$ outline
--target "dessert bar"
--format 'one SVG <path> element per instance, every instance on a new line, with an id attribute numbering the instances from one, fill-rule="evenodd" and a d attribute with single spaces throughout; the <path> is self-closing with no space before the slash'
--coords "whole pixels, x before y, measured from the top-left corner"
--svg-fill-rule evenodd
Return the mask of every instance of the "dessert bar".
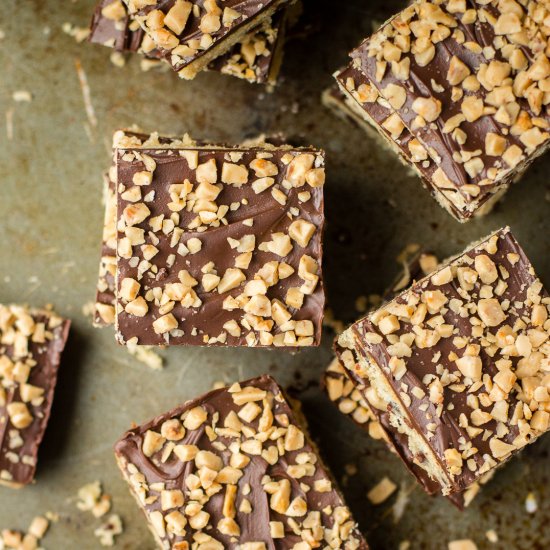
<path id="1" fill-rule="evenodd" d="M 350 54 L 352 61 L 346 69 L 335 76 L 341 90 L 353 106 L 353 110 L 374 126 L 410 166 L 414 168 L 441 205 L 460 221 L 484 214 L 536 157 L 546 150 L 550 141 L 548 113 L 550 66 L 546 48 L 548 34 L 543 3 L 533 0 L 520 4 L 513 1 L 492 0 L 480 3 L 470 3 L 463 0 L 421 0 L 408 7 L 387 22 Z M 382 121 L 378 116 L 381 105 L 387 111 Z"/>
<path id="2" fill-rule="evenodd" d="M 36 310 L 14 305 L 0 305 L 0 484 L 15 488 L 19 488 L 32 482 L 36 471 L 38 449 L 43 437 L 49 419 L 61 356 L 68 336 L 70 323 L 49 310 Z"/>
<path id="3" fill-rule="evenodd" d="M 379 309 L 353 325 L 338 338 L 337 351 L 340 360 L 350 378 L 361 388 L 370 388 L 377 401 L 372 413 L 388 417 L 384 425 L 394 447 L 424 485 L 447 495 L 463 492 L 549 429 L 550 405 L 548 390 L 550 367 L 550 299 L 529 261 L 508 228 L 497 232 L 454 259 L 440 266 L 434 273 L 418 282 Z"/>
<path id="4" fill-rule="evenodd" d="M 367 549 L 367 545 L 327 470 L 322 463 L 299 418 L 275 381 L 266 375 L 206 394 L 127 432 L 117 444 L 115 450 L 118 463 L 161 548 L 185 549 L 192 548 L 259 550 L 277 549 L 336 548 L 346 550 Z"/>
<path id="5" fill-rule="evenodd" d="M 195 1 L 179 0 L 152 0 L 145 3 L 138 0 L 124 0 L 131 17 L 141 25 L 147 36 L 147 40 L 142 41 L 141 49 L 146 53 L 155 49 L 167 60 L 180 77 L 193 80 L 197 73 L 206 68 L 213 60 L 226 53 L 233 47 L 282 8 L 290 5 L 293 1 L 285 0 L 225 0 L 221 6 L 216 0 Z"/>
<path id="6" fill-rule="evenodd" d="M 116 334 L 121 343 L 136 338 L 139 345 L 199 345 L 293 347 L 319 345 L 324 303 L 322 276 L 322 257 L 324 152 L 309 148 L 276 147 L 265 143 L 239 147 L 189 145 L 153 148 L 137 143 L 115 149 L 117 172 L 117 293 Z"/>

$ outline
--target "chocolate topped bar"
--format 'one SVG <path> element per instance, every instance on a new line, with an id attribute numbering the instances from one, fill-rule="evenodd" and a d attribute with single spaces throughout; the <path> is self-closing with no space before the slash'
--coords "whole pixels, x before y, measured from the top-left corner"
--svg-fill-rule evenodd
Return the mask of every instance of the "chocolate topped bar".
<path id="1" fill-rule="evenodd" d="M 389 439 L 380 420 L 381 411 L 375 407 L 379 400 L 367 380 L 361 380 L 357 385 L 351 380 L 348 372 L 336 356 L 331 362 L 322 377 L 322 386 L 329 398 L 338 408 L 342 413 L 352 418 L 354 422 L 366 430 L 375 439 L 385 439 L 389 444 Z M 385 292 L 382 298 L 385 303 L 395 298 L 406 287 L 428 275 L 436 269 L 439 262 L 436 256 L 418 249 L 410 254 L 406 248 L 398 259 L 402 264 L 403 268 L 402 272 Z"/>
<path id="2" fill-rule="evenodd" d="M 329 101 L 325 100 L 329 107 L 340 110 L 348 117 L 368 131 L 375 130 L 378 136 L 382 137 L 383 143 L 391 149 L 406 166 L 413 169 L 419 175 L 424 186 L 435 196 L 429 182 L 438 166 L 428 161 L 426 152 L 417 139 L 410 133 L 385 99 L 375 92 L 372 87 L 367 88 L 360 83 L 365 79 L 361 72 L 352 65 L 338 72 L 335 76 L 339 88 L 330 91 Z"/>
<path id="3" fill-rule="evenodd" d="M 278 12 L 272 18 L 265 21 L 257 28 L 253 30 L 227 52 L 215 59 L 209 64 L 208 69 L 238 77 L 256 83 L 274 83 L 277 76 L 284 39 L 284 29 L 286 22 L 286 13 Z M 101 0 L 96 7 L 92 19 L 89 40 L 93 43 L 98 43 L 121 52 L 138 52 L 151 59 L 166 60 L 157 48 L 152 49 L 145 32 L 138 23 L 128 15 L 127 8 L 120 0 Z M 141 45 L 145 42 L 145 50 Z"/>
<path id="4" fill-rule="evenodd" d="M 33 481 L 36 468 L 38 449 L 43 437 L 50 414 L 61 356 L 67 339 L 70 323 L 48 310 L 30 310 L 21 306 L 8 306 L 0 305 L 0 483 L 14 488 L 19 488 Z"/>
<path id="5" fill-rule="evenodd" d="M 101 253 L 93 321 L 95 326 L 100 327 L 114 324 L 115 320 L 116 288 L 115 282 L 116 274 L 116 182 L 116 164 L 113 158 L 113 164 L 103 177 L 104 183 L 103 201 L 105 208 Z M 180 137 L 160 136 L 156 133 L 148 134 L 135 130 L 123 130 L 115 133 L 113 141 L 113 147 L 124 146 L 139 147 L 143 146 L 154 147 L 180 147 L 200 144 L 186 135 Z M 252 141 L 256 142 L 279 144 L 283 141 L 280 137 L 275 136 L 267 140 L 263 138 Z"/>
<path id="6" fill-rule="evenodd" d="M 269 20 L 281 7 L 292 4 L 293 0 L 225 0 L 221 6 L 214 0 L 152 0 L 144 3 L 139 0 L 124 0 L 130 16 L 140 24 L 147 34 L 147 39 L 142 41 L 142 50 L 146 53 L 156 48 L 181 77 L 187 79 L 193 79 L 199 71 L 207 67 L 211 61 L 224 54 L 262 23 Z"/>
<path id="7" fill-rule="evenodd" d="M 129 144 L 116 150 L 117 174 L 117 305 L 116 320 L 117 338 L 122 344 L 135 337 L 139 345 L 203 345 L 292 347 L 319 345 L 324 303 L 322 276 L 322 257 L 324 154 L 318 150 L 271 146 L 267 144 L 231 148 L 193 145 L 159 148 Z"/>
<path id="8" fill-rule="evenodd" d="M 277 549 L 335 548 L 346 550 L 367 549 L 367 545 L 302 425 L 277 384 L 271 377 L 265 376 L 211 392 L 127 432 L 117 444 L 115 450 L 118 463 L 161 548 L 188 549 L 194 542 L 198 548 L 257 550 Z"/>
<path id="9" fill-rule="evenodd" d="M 550 63 L 546 50 L 549 29 L 544 22 L 549 10 L 542 1 L 530 0 L 521 5 L 513 0 L 493 0 L 477 3 L 460 0 L 421 0 L 402 11 L 351 53 L 353 67 L 359 71 L 361 76 L 356 83 L 360 96 L 370 103 L 382 98 L 390 109 L 394 141 L 405 131 L 414 138 L 414 156 L 422 157 L 421 165 L 434 168 L 428 181 L 441 204 L 462 221 L 479 214 L 478 209 L 502 194 L 511 182 L 521 174 L 532 160 L 546 150 L 550 142 L 547 83 L 550 73 Z"/>
<path id="10" fill-rule="evenodd" d="M 388 414 L 387 431 L 397 451 L 408 464 L 423 469 L 425 477 L 445 495 L 464 491 L 549 429 L 550 401 L 547 390 L 550 367 L 550 298 L 522 250 L 508 229 L 502 229 L 437 270 L 364 319 L 353 325 L 338 338 L 337 352 L 350 377 L 358 384 L 373 388 L 379 401 L 377 407 Z"/>

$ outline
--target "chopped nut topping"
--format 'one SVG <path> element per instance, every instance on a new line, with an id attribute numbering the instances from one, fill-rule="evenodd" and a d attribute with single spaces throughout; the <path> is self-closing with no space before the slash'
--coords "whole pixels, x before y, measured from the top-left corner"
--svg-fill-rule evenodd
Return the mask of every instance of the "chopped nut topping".
<path id="1" fill-rule="evenodd" d="M 438 99 L 432 98 L 418 98 L 414 100 L 412 105 L 412 109 L 424 119 L 428 122 L 432 122 L 436 120 L 439 116 L 441 112 L 441 104 Z"/>
<path id="2" fill-rule="evenodd" d="M 3 428 L 5 448 L 0 457 L 0 483 L 13 487 L 21 487 L 33 481 L 37 460 L 37 453 L 45 428 L 44 418 L 48 417 L 52 402 L 52 396 L 61 355 L 68 333 L 68 323 L 49 310 L 31 310 L 21 306 L 12 305 L 8 306 L 0 305 L 0 417 Z"/>
<path id="3" fill-rule="evenodd" d="M 396 484 L 392 482 L 389 478 L 385 477 L 375 486 L 368 492 L 367 497 L 372 504 L 377 505 L 381 504 L 387 500 L 395 491 L 397 488 Z"/>

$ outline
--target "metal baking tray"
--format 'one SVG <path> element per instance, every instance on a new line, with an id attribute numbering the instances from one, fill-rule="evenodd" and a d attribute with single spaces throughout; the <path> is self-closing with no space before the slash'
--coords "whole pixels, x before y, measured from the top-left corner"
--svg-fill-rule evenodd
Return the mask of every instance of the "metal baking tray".
<path id="1" fill-rule="evenodd" d="M 545 550 L 550 547 L 550 436 L 541 439 L 504 467 L 463 514 L 444 499 L 428 498 L 382 444 L 372 440 L 338 412 L 321 392 L 318 382 L 331 357 L 332 330 L 325 330 L 323 346 L 296 354 L 244 349 L 169 349 L 162 352 L 167 365 L 163 371 L 151 371 L 115 343 L 112 329 L 95 330 L 81 308 L 94 297 L 102 230 L 101 175 L 109 163 L 111 131 L 137 122 L 143 129 L 234 142 L 262 133 L 284 132 L 290 141 L 325 147 L 327 156 L 325 273 L 329 304 L 336 318 L 350 323 L 356 316 L 356 297 L 381 292 L 399 271 L 395 258 L 405 245 L 416 241 L 444 258 L 502 225 L 510 224 L 546 284 L 550 285 L 550 155 L 539 160 L 488 217 L 462 226 L 441 209 L 394 155 L 363 131 L 336 118 L 320 104 L 321 91 L 332 83 L 331 73 L 346 62 L 347 54 L 371 29 L 405 4 L 396 0 L 306 0 L 303 20 L 287 45 L 281 81 L 274 93 L 231 77 L 206 72 L 190 83 L 170 73 L 142 73 L 137 58 L 118 69 L 109 60 L 109 49 L 77 42 L 61 30 L 64 23 L 87 26 L 95 0 L 48 1 L 36 0 L 3 0 L 0 21 L 0 115 L 6 119 L 6 129 L 0 127 L 0 266 L 0 302 L 53 303 L 56 309 L 73 320 L 73 329 L 61 369 L 52 418 L 41 449 L 36 484 L 18 491 L 0 488 L 0 528 L 26 529 L 34 516 L 50 510 L 60 515 L 42 543 L 47 550 L 100 548 L 93 532 L 101 522 L 75 507 L 77 489 L 97 479 L 113 499 L 113 511 L 121 515 L 125 528 L 115 547 L 136 550 L 154 549 L 154 542 L 115 465 L 111 446 L 131 423 L 143 421 L 211 388 L 215 381 L 231 381 L 269 372 L 301 398 L 313 435 L 337 478 L 342 480 L 352 463 L 359 470 L 342 485 L 345 495 L 373 550 L 397 549 L 402 541 L 410 541 L 412 549 L 444 549 L 451 539 L 473 538 L 480 548 Z M 395 495 L 377 508 L 369 503 L 365 493 L 385 475 L 400 485 L 406 509 L 398 522 L 394 516 Z M 524 499 L 533 491 L 539 507 L 533 515 L 526 512 Z M 86 112 L 79 72 L 86 76 L 91 107 Z M 32 102 L 15 102 L 11 94 L 21 89 L 32 93 Z M 491 545 L 484 535 L 489 528 L 498 532 L 499 542 Z"/>

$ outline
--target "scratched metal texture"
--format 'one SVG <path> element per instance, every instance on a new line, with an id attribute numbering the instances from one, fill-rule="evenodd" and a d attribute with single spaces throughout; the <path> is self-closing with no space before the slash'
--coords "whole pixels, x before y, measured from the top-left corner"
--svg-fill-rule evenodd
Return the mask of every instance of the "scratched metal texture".
<path id="1" fill-rule="evenodd" d="M 409 242 L 423 243 L 443 258 L 502 225 L 510 224 L 545 282 L 550 285 L 550 215 L 549 156 L 538 161 L 488 217 L 463 226 L 453 220 L 421 188 L 420 182 L 371 136 L 331 115 L 320 103 L 321 91 L 332 83 L 331 73 L 346 62 L 347 52 L 378 23 L 403 6 L 398 0 L 372 1 L 306 0 L 304 20 L 287 46 L 280 87 L 271 95 L 261 88 L 219 74 L 202 74 L 193 82 L 180 81 L 174 74 L 142 73 L 136 59 L 120 69 L 112 66 L 107 48 L 77 42 L 60 30 L 64 22 L 86 27 L 95 0 L 2 0 L 0 23 L 0 182 L 0 302 L 51 303 L 74 323 L 61 371 L 52 418 L 41 450 L 36 484 L 19 491 L 0 488 L 0 528 L 26 528 L 34 515 L 53 510 L 60 515 L 42 543 L 49 550 L 100 548 L 92 532 L 101 522 L 75 508 L 76 492 L 85 483 L 101 479 L 126 527 L 116 544 L 120 549 L 149 550 L 155 545 L 115 465 L 111 446 L 132 422 L 141 422 L 211 388 L 216 380 L 230 381 L 270 372 L 302 398 L 313 436 L 338 479 L 342 479 L 347 464 L 356 464 L 359 472 L 344 484 L 344 493 L 373 550 L 396 549 L 401 541 L 410 540 L 412 549 L 445 549 L 449 540 L 471 538 L 482 548 L 537 550 L 550 547 L 550 436 L 540 440 L 507 465 L 467 511 L 461 514 L 443 499 L 430 499 L 416 487 L 397 459 L 340 415 L 320 392 L 318 381 L 331 356 L 332 331 L 326 329 L 322 347 L 294 355 L 259 350 L 173 349 L 165 350 L 166 369 L 154 373 L 115 344 L 112 329 L 95 330 L 81 308 L 94 297 L 102 222 L 101 173 L 108 166 L 110 136 L 114 129 L 137 122 L 145 129 L 236 142 L 262 132 L 285 132 L 291 141 L 325 147 L 328 161 L 326 192 L 326 277 L 329 303 L 336 317 L 350 323 L 357 314 L 354 307 L 356 296 L 380 292 L 397 273 L 396 255 Z M 395 497 L 375 508 L 366 500 L 366 492 L 386 474 L 411 494 L 402 519 L 396 523 L 391 512 Z M 87 116 L 75 64 L 80 63 L 87 75 L 96 122 Z M 525 510 L 525 496 L 534 491 L 539 510 L 530 516 Z M 11 94 L 19 89 L 32 92 L 33 102 L 14 102 Z M 501 539 L 491 546 L 484 534 L 494 528 Z M 2 127 L 4 116 L 13 123 L 13 140 Z"/>

